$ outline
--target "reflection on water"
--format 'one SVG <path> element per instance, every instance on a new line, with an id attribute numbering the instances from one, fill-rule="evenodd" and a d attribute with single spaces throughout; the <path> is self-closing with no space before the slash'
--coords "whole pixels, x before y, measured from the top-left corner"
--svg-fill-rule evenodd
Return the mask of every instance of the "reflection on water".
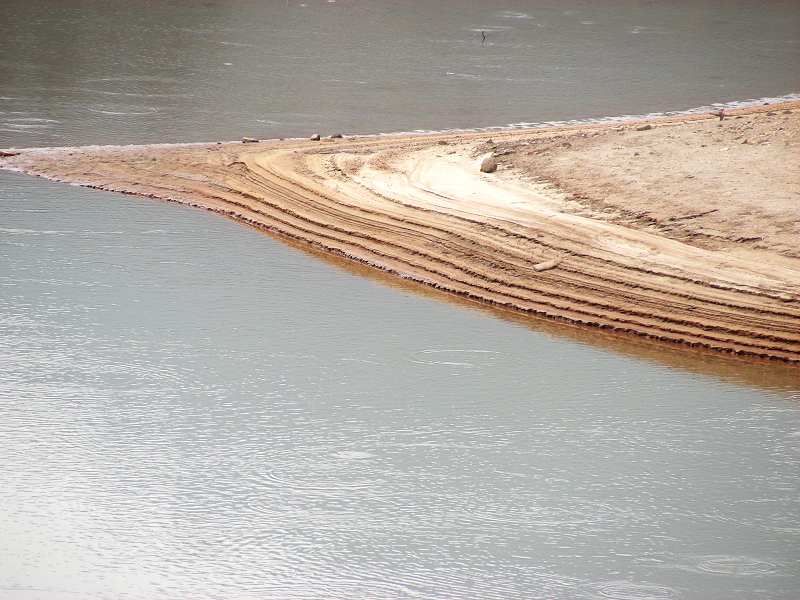
<path id="1" fill-rule="evenodd" d="M 404 597 L 441 598 L 792 598 L 798 586 L 800 391 L 785 374 L 777 388 L 762 391 L 733 383 L 736 361 L 720 359 L 726 380 L 677 370 L 655 361 L 621 355 L 521 323 L 335 269 L 256 232 L 198 210 L 3 174 L 0 189 L 0 332 L 3 372 L 0 378 L 0 579 L 1 597 L 257 598 Z"/>
<path id="2" fill-rule="evenodd" d="M 286 239 L 282 241 L 296 250 L 343 271 L 379 282 L 383 285 L 473 310 L 477 310 L 526 327 L 560 340 L 567 339 L 583 344 L 610 350 L 617 353 L 684 371 L 712 376 L 731 383 L 747 385 L 774 391 L 794 392 L 800 388 L 800 374 L 795 366 L 778 361 L 760 360 L 710 352 L 706 350 L 667 344 L 633 336 L 542 319 L 526 314 L 473 301 L 409 281 L 359 263 Z M 452 352 L 476 354 L 487 360 L 497 360 L 494 352 L 482 350 L 426 350 L 417 360 L 436 360 L 426 355 Z"/>
<path id="3" fill-rule="evenodd" d="M 800 493 L 800 381 L 796 370 L 661 347 L 483 308 L 329 257 L 323 260 L 204 212 L 1 173 L 0 192 L 0 598 L 336 598 L 793 599 L 800 588 Z M 270 2 L 158 2 L 9 0 L 3 4 L 4 52 L 0 59 L 0 147 L 206 140 L 322 133 L 463 127 L 665 110 L 798 91 L 798 12 L 793 2 L 660 3 L 468 2 L 415 3 L 297 0 Z"/>

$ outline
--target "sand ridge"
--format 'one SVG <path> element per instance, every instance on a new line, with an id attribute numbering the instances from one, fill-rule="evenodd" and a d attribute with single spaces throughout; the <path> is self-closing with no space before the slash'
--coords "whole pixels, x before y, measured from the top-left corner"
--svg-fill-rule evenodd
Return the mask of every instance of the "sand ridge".
<path id="1" fill-rule="evenodd" d="M 460 296 L 538 316 L 721 351 L 800 363 L 800 260 L 797 256 L 798 191 L 791 172 L 799 107 L 792 104 L 734 111 L 722 122 L 710 115 L 656 119 L 651 129 L 639 131 L 640 123 L 581 126 L 544 130 L 370 137 L 314 142 L 293 140 L 258 143 L 31 150 L 1 160 L 0 164 L 30 173 L 105 189 L 162 198 L 206 208 L 244 222 Z M 686 186 L 685 170 L 695 168 L 708 147 L 720 157 L 718 168 L 733 173 L 754 161 L 760 175 L 751 189 L 762 187 L 777 200 L 768 204 L 751 193 L 723 194 L 741 184 L 740 179 L 713 179 L 714 194 L 709 193 L 712 170 L 695 169 Z M 719 136 L 738 135 L 751 120 L 750 129 L 771 138 L 757 150 L 770 156 L 741 155 L 751 144 L 733 144 Z M 501 170 L 487 175 L 478 170 L 475 158 L 488 151 L 497 156 Z M 697 134 L 713 128 L 712 137 L 695 145 Z M 723 218 L 733 209 L 738 218 Z"/>

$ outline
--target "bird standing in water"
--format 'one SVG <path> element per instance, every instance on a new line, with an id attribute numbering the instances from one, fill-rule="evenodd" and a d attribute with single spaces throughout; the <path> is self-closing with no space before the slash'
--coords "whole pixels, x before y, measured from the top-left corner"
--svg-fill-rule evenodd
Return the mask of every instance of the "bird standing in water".
<path id="1" fill-rule="evenodd" d="M 482 39 L 482 45 L 484 45 L 487 37 L 485 31 L 481 31 Z"/>

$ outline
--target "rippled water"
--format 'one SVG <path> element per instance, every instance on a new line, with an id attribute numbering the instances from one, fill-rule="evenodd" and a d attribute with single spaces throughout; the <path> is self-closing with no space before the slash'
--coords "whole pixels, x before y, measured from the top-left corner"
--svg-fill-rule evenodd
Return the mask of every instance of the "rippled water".
<path id="1" fill-rule="evenodd" d="M 800 390 L 761 391 L 559 339 L 485 314 L 394 289 L 316 261 L 259 233 L 200 211 L 4 174 L 1 181 L 0 320 L 3 371 L 0 377 L 0 597 L 259 598 L 401 597 L 544 598 L 793 598 L 799 583 Z"/>
<path id="2" fill-rule="evenodd" d="M 800 92 L 800 13 L 796 0 L 659 2 L 620 0 L 614 2 L 546 0 L 404 2 L 351 0 L 204 1 L 4 0 L 2 7 L 3 54 L 0 58 L 0 146 L 23 146 L 228 140 L 243 136 L 274 137 L 341 131 L 359 133 L 490 126 L 686 109 L 708 104 Z"/>
<path id="3" fill-rule="evenodd" d="M 325 262 L 212 214 L 148 200 L 70 187 L 0 171 L 0 598 L 332 598 L 795 599 L 800 581 L 800 377 L 793 371 L 674 351 L 637 348 L 567 328 L 503 319 L 463 303 L 444 303 L 337 261 Z M 0 146 L 232 138 L 244 134 L 299 135 L 324 126 L 367 131 L 477 125 L 643 112 L 797 91 L 797 18 L 790 3 L 736 3 L 624 4 L 507 3 L 361 3 L 149 2 L 145 14 L 134 3 L 6 2 L 2 8 L 9 40 L 0 59 Z M 475 28 L 487 30 L 489 47 L 475 45 Z M 719 66 L 735 53 L 736 72 Z M 624 80 L 630 95 L 607 88 Z M 550 68 L 547 86 L 533 80 Z M 598 48 L 610 58 L 598 66 Z"/>

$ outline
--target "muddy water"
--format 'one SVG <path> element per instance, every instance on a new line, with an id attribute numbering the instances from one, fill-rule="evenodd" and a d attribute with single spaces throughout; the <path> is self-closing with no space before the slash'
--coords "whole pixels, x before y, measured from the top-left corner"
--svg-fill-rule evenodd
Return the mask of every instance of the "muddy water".
<path id="1" fill-rule="evenodd" d="M 167 204 L 70 187 L 9 173 L 0 175 L 0 598 L 432 598 L 793 599 L 800 586 L 800 378 L 792 372 L 673 352 L 610 350 L 598 338 L 527 325 L 365 278 L 213 215 Z M 8 49 L 0 59 L 0 146 L 227 139 L 245 135 L 298 135 L 323 128 L 366 131 L 483 125 L 664 110 L 797 91 L 797 16 L 791 3 L 656 4 L 474 3 L 320 3 L 149 3 L 145 12 L 121 3 L 9 2 L 2 7 Z"/>

